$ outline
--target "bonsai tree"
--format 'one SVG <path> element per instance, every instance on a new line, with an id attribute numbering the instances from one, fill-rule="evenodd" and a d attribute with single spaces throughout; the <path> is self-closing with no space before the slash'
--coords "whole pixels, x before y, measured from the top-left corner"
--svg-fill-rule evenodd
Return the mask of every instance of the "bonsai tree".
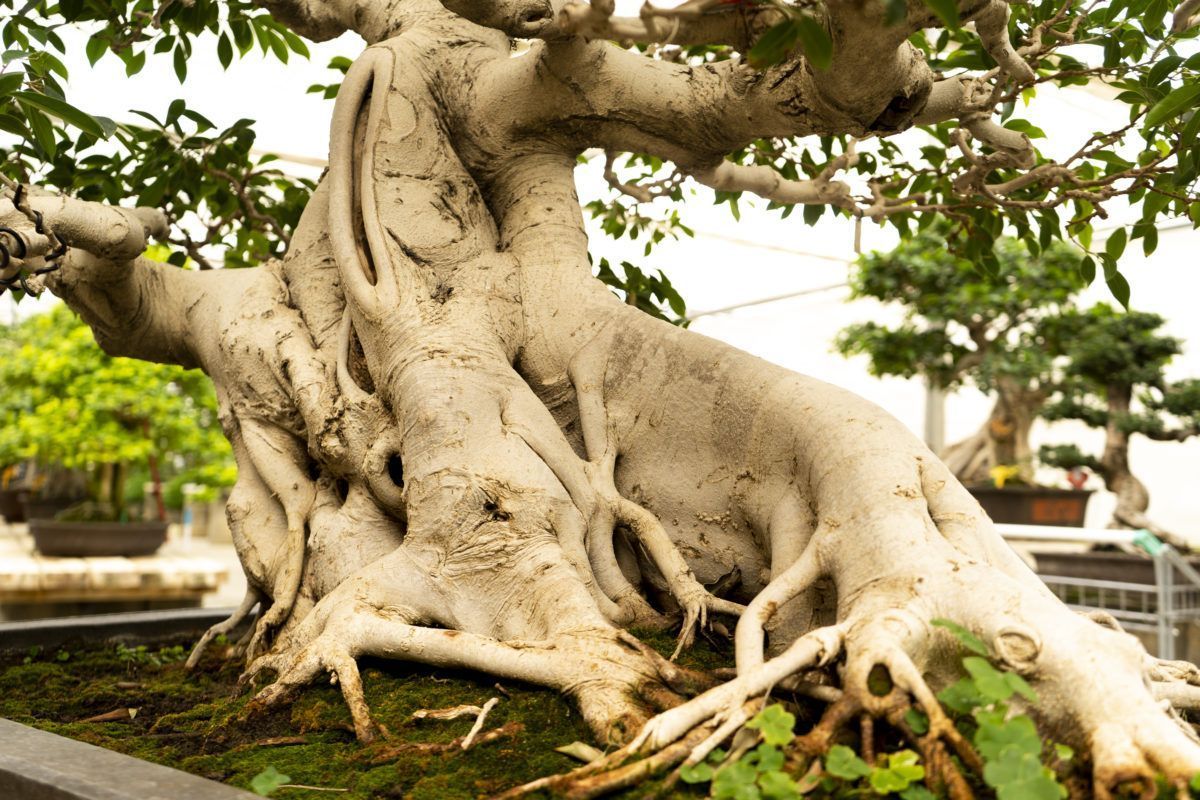
<path id="1" fill-rule="evenodd" d="M 1071 309 L 1074 295 L 1082 286 L 1078 250 L 1058 242 L 1043 249 L 1034 241 L 1002 237 L 994 243 L 995 264 L 986 270 L 964 256 L 963 231 L 937 224 L 902 242 L 890 252 L 876 252 L 860 257 L 850 275 L 851 298 L 869 297 L 903 309 L 903 318 L 895 325 L 871 321 L 850 326 L 840 333 L 835 346 L 845 355 L 866 354 L 871 374 L 922 378 L 932 386 L 949 390 L 968 383 L 996 397 L 988 418 L 977 434 L 949 448 L 941 455 L 956 477 L 970 485 L 988 481 L 996 467 L 1016 467 L 1016 481 L 1032 483 L 1034 466 L 1029 434 L 1042 406 L 1055 386 L 1055 366 L 1045 338 L 1045 322 Z"/>
<path id="2" fill-rule="evenodd" d="M 1165 319 L 1154 313 L 1118 310 L 1099 303 L 1086 311 L 1072 310 L 1052 322 L 1050 335 L 1065 358 L 1063 364 L 1064 376 L 1053 399 L 1041 411 L 1046 420 L 1076 419 L 1105 432 L 1105 444 L 1099 456 L 1086 454 L 1073 445 L 1044 446 L 1039 453 L 1043 462 L 1067 469 L 1086 467 L 1100 476 L 1117 500 L 1111 523 L 1112 527 L 1143 528 L 1186 548 L 1187 544 L 1146 517 L 1150 493 L 1131 470 L 1129 455 L 1130 437 L 1137 434 L 1159 441 L 1182 441 L 1200 433 L 1200 380 L 1192 379 L 1173 383 L 1166 380 L 1165 369 L 1173 357 L 1180 353 L 1180 341 L 1161 332 Z"/>
<path id="3" fill-rule="evenodd" d="M 589 147 L 633 155 L 662 172 L 668 194 L 692 181 L 732 197 L 748 191 L 780 205 L 911 227 L 939 213 L 969 227 L 962 254 L 990 269 L 1002 231 L 1090 242 L 1091 221 L 1119 196 L 1146 210 L 1138 235 L 1150 249 L 1158 216 L 1189 213 L 1197 196 L 1197 61 L 1175 51 L 1196 17 L 1194 0 L 1182 3 L 1169 29 L 1163 3 L 821 2 L 800 4 L 696 0 L 623 18 L 609 1 L 266 0 L 271 18 L 246 3 L 165 3 L 156 10 L 82 2 L 32 6 L 1 32 L 25 49 L 32 36 L 57 47 L 56 25 L 85 27 L 92 58 L 118 57 L 132 73 L 166 50 L 182 79 L 199 31 L 210 31 L 223 62 L 257 42 L 280 57 L 354 29 L 369 45 L 347 70 L 333 106 L 329 169 L 293 226 L 253 160 L 224 152 L 223 179 L 196 170 L 197 184 L 128 182 L 141 162 L 199 161 L 217 136 L 174 104 L 150 153 L 133 134 L 91 151 L 112 128 L 65 105 L 57 61 L 29 56 L 3 75 L 4 125 L 22 139 L 0 168 L 13 181 L 0 201 L 2 279 L 19 291 L 49 289 L 79 312 L 111 354 L 201 368 L 212 378 L 239 469 L 228 512 L 251 593 L 216 635 L 263 607 L 243 648 L 249 681 L 272 676 L 253 708 L 274 707 L 332 672 L 362 740 L 380 737 L 355 659 L 371 655 L 488 672 L 569 692 L 598 740 L 630 743 L 580 774 L 540 786 L 590 797 L 679 763 L 699 764 L 747 721 L 760 698 L 782 682 L 825 698 L 829 709 L 792 752 L 800 775 L 860 719 L 870 754 L 874 717 L 916 741 L 931 786 L 969 797 L 967 771 L 1015 796 L 1046 776 L 1038 754 L 981 734 L 968 742 L 936 697 L 961 678 L 966 648 L 992 694 L 1039 696 L 1037 726 L 1078 749 L 1099 797 L 1165 782 L 1181 789 L 1200 768 L 1200 746 L 1155 695 L 1187 703 L 1197 671 L 1155 662 L 1128 637 L 1059 603 L 1005 544 L 951 472 L 898 422 L 865 400 L 654 318 L 616 297 L 592 275 L 573 169 Z M 1020 97 L 1092 79 L 1116 86 L 1130 121 L 1086 137 L 1061 162 L 1039 154 Z M 267 232 L 255 269 L 186 271 L 141 258 L 149 238 L 179 239 L 209 215 L 213 197 L 214 249 L 232 224 Z M 738 614 L 735 679 L 674 666 L 628 632 L 634 626 L 679 624 L 681 647 L 712 614 Z M 1112 143 L 1141 136 L 1145 151 L 1126 161 Z M 887 137 L 912 127 L 925 150 L 898 147 Z M 1102 61 L 1079 61 L 1076 45 L 1104 44 Z M 998 679 L 986 655 L 1024 677 Z M 1105 280 L 1123 287 L 1115 260 Z M 60 193 L 35 193 L 31 176 Z M 82 132 L 63 135 L 51 117 Z"/>
<path id="4" fill-rule="evenodd" d="M 201 373 L 170 366 L 107 356 L 97 345 L 88 326 L 71 310 L 62 305 L 0 331 L 0 439 L 0 463 L 37 462 L 46 470 L 83 470 L 89 474 L 90 502 L 64 513 L 77 519 L 118 520 L 128 518 L 127 499 L 132 493 L 126 483 L 133 467 L 147 464 L 156 484 L 177 475 L 205 474 L 219 481 L 232 456 L 217 423 L 216 400 L 209 382 Z"/>

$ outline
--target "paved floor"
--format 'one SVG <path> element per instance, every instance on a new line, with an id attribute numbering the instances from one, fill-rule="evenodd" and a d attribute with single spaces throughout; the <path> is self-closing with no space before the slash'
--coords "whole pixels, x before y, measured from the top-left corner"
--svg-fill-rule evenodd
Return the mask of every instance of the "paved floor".
<path id="1" fill-rule="evenodd" d="M 167 543 L 158 551 L 158 555 L 165 556 L 172 562 L 201 559 L 207 562 L 219 562 L 225 574 L 215 590 L 204 595 L 202 605 L 206 607 L 226 607 L 238 605 L 245 591 L 245 579 L 232 544 L 228 541 L 212 541 L 206 538 L 194 538 L 184 542 L 179 525 L 172 525 L 169 530 Z M 11 560 L 21 560 L 34 552 L 32 541 L 25 524 L 8 524 L 0 518 L 0 564 L 7 557 Z"/>

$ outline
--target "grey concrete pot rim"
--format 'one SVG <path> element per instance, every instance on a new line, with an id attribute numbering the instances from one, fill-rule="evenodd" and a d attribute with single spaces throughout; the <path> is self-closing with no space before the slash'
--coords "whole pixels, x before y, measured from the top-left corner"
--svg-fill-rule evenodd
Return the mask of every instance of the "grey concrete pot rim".
<path id="1" fill-rule="evenodd" d="M 138 759 L 0 718 L 0 797 L 27 800 L 253 800 L 257 795 L 177 770 Z M 71 642 L 149 641 L 199 632 L 229 616 L 233 609 L 180 609 L 174 610 L 96 615 L 0 624 L 0 651 L 20 651 L 34 646 L 53 647 Z"/>

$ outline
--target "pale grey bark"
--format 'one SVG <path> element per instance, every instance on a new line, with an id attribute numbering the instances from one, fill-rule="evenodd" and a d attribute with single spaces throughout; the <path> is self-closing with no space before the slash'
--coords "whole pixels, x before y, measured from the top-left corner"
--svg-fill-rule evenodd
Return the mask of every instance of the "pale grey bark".
<path id="1" fill-rule="evenodd" d="M 312 199 L 285 259 L 253 270 L 196 274 L 131 261 L 150 231 L 127 226 L 77 223 L 67 207 L 46 216 L 73 248 L 65 269 L 47 282 L 90 321 L 112 353 L 198 365 L 213 378 L 240 472 L 228 509 L 236 547 L 263 612 L 246 647 L 250 674 L 276 673 L 257 703 L 274 704 L 326 672 L 336 676 L 364 740 L 381 732 L 365 702 L 355 659 L 366 654 L 476 669 L 551 686 L 571 694 L 600 738 L 694 755 L 734 729 L 744 700 L 845 657 L 820 695 L 833 702 L 828 723 L 885 710 L 866 688 L 867 675 L 879 664 L 935 724 L 928 746 L 972 758 L 932 695 L 955 678 L 962 653 L 933 619 L 952 618 L 973 631 L 1039 691 L 1038 720 L 1050 735 L 1092 754 L 1099 787 L 1158 772 L 1186 780 L 1200 769 L 1200 746 L 1154 701 L 1149 678 L 1191 681 L 1158 671 L 1133 639 L 1071 612 L 1017 559 L 951 472 L 895 420 L 861 398 L 653 319 L 619 301 L 590 274 L 581 214 L 571 178 L 575 154 L 591 146 L 658 154 L 713 180 L 761 183 L 760 176 L 721 167 L 722 155 L 756 138 L 822 132 L 887 132 L 919 118 L 968 116 L 978 136 L 989 135 L 970 85 L 944 90 L 905 39 L 930 19 L 919 2 L 899 29 L 882 29 L 878 10 L 829 3 L 829 23 L 844 64 L 817 77 L 800 56 L 760 74 L 734 61 L 693 69 L 569 35 L 540 2 L 451 2 L 478 25 L 429 0 L 315 4 L 290 0 L 269 5 L 283 21 L 316 38 L 355 28 L 373 43 L 348 72 L 334 111 L 329 174 Z M 737 631 L 738 678 L 688 702 L 713 681 L 665 662 L 620 628 L 682 617 L 681 644 L 711 613 L 736 613 L 751 603 Z M 965 17 L 989 9 L 983 32 L 999 48 L 992 6 L 963 4 Z M 545 37 L 514 58 L 508 34 Z M 826 175 L 814 201 L 843 198 Z M 0 199 L 0 221 L 19 225 L 21 216 Z M 731 598 L 714 598 L 704 587 L 733 583 Z M 870 57 L 872 81 L 848 79 Z M 647 594 L 670 597 L 670 608 L 653 608 Z M 763 193 L 803 191 L 770 182 Z"/>

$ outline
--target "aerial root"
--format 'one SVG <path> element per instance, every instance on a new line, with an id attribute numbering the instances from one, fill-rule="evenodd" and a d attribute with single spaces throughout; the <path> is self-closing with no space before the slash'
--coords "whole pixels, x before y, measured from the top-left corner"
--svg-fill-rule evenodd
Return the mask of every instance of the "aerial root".
<path id="1" fill-rule="evenodd" d="M 229 634 L 251 616 L 260 599 L 259 594 L 253 587 L 248 587 L 242 601 L 229 618 L 212 626 L 204 633 L 191 652 L 185 664 L 186 669 L 191 670 L 196 667 L 208 646 L 216 637 Z M 251 631 L 256 626 L 251 625 Z"/>
<path id="2" fill-rule="evenodd" d="M 596 797 L 634 785 L 663 772 L 681 761 L 708 736 L 714 725 L 708 722 L 696 728 L 680 739 L 659 751 L 632 763 L 625 763 L 637 753 L 637 748 L 631 744 L 571 772 L 542 778 L 514 788 L 496 796 L 491 800 L 508 800 L 541 791 L 549 792 L 553 795 L 581 800 Z"/>
<path id="3" fill-rule="evenodd" d="M 658 676 L 664 685 L 674 693 L 687 697 L 692 697 L 722 684 L 722 679 L 716 674 L 681 666 L 665 658 L 655 650 L 626 631 L 618 631 L 618 640 L 634 649 L 646 658 L 654 667 Z"/>
<path id="4" fill-rule="evenodd" d="M 461 743 L 461 748 L 465 751 L 469 749 L 478 736 L 489 713 L 499 702 L 499 698 L 491 697 L 480 710 L 472 727 L 467 735 Z"/>
<path id="5" fill-rule="evenodd" d="M 675 784 L 685 766 L 701 763 L 718 747 L 732 739 L 734 744 L 717 771 L 734 762 L 759 739 L 745 730 L 746 723 L 761 709 L 775 686 L 796 683 L 797 675 L 828 664 L 844 650 L 844 626 L 816 630 L 797 640 L 784 653 L 678 707 L 650 719 L 631 743 L 603 758 L 565 774 L 547 777 L 508 791 L 499 798 L 512 798 L 543 790 L 570 798 L 590 798 L 625 788 L 675 768 L 664 780 L 667 788 Z M 861 729 L 864 757 L 873 762 L 877 721 L 885 721 L 907 739 L 923 758 L 929 790 L 947 795 L 954 800 L 967 800 L 974 795 L 964 773 L 982 774 L 982 758 L 951 721 L 899 641 L 894 648 L 870 647 L 853 655 L 846 669 L 847 683 L 843 690 L 802 681 L 807 686 L 831 690 L 817 693 L 830 702 L 817 723 L 785 748 L 786 769 L 798 777 L 819 769 L 816 760 L 826 755 L 846 728 L 857 726 Z M 928 729 L 919 734 L 908 724 L 907 713 L 917 707 L 928 717 Z M 866 680 L 879 667 L 887 671 L 887 690 L 881 694 L 877 683 Z"/>
<path id="6" fill-rule="evenodd" d="M 467 737 L 463 736 L 446 743 L 408 742 L 395 745 L 388 745 L 377 751 L 364 753 L 361 759 L 373 765 L 384 764 L 406 755 L 427 755 L 460 753 L 464 752 L 463 744 Z M 472 747 L 479 747 L 502 739 L 514 737 L 525 730 L 525 725 L 517 722 L 510 722 L 479 734 L 474 740 Z"/>
<path id="7" fill-rule="evenodd" d="M 365 699 L 361 677 L 355 658 L 347 649 L 325 634 L 298 651 L 290 651 L 259 656 L 247 669 L 238 681 L 240 686 L 251 684 L 264 670 L 276 672 L 276 680 L 258 693 L 246 709 L 246 714 L 250 715 L 264 711 L 289 700 L 298 689 L 312 682 L 323 672 L 328 673 L 332 684 L 339 686 L 352 718 L 355 734 L 359 741 L 368 743 L 388 734 L 387 729 L 373 720 Z"/>
<path id="8" fill-rule="evenodd" d="M 586 538 L 589 567 L 599 586 L 625 617 L 654 617 L 655 613 L 619 569 L 612 542 L 616 525 L 629 530 L 666 581 L 669 592 L 682 611 L 682 624 L 677 646 L 671 660 L 693 643 L 696 629 L 706 627 L 710 612 L 740 616 L 745 606 L 714 596 L 700 583 L 656 515 L 643 506 L 622 496 L 615 484 L 616 445 L 608 430 L 607 413 L 598 394 L 576 383 L 588 460 L 579 457 L 559 430 L 548 410 L 541 402 L 523 392 L 510 394 L 503 412 L 504 423 L 520 436 L 562 483 L 587 525 Z"/>

